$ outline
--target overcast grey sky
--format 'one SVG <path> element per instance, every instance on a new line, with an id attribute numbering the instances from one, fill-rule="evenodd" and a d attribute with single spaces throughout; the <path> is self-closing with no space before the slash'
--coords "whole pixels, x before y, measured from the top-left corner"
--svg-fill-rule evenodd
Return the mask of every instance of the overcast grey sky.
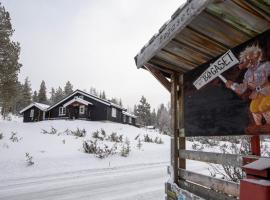
<path id="1" fill-rule="evenodd" d="M 21 81 L 28 76 L 31 82 L 33 90 L 38 90 L 41 80 L 45 80 L 48 90 L 52 87 L 64 86 L 66 81 L 69 79 L 75 88 L 89 90 L 91 86 L 95 87 L 100 90 L 105 90 L 108 97 L 121 97 L 125 106 L 133 107 L 139 100 L 142 95 L 145 95 L 147 99 L 153 107 L 157 107 L 161 103 L 167 103 L 169 100 L 169 93 L 146 71 L 141 69 L 137 69 L 134 62 L 134 57 L 144 45 L 170 17 L 173 13 L 185 0 L 65 0 L 0 0 L 0 1 L 10 13 L 12 20 L 13 28 L 15 29 L 14 40 L 20 42 L 21 46 L 21 52 L 20 61 L 23 65 L 19 78 Z"/>

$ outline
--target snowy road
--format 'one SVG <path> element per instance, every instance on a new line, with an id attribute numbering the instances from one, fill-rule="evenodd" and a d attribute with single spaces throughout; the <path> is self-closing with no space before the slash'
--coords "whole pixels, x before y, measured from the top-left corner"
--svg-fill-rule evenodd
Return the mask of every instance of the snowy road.
<path id="1" fill-rule="evenodd" d="M 159 164 L 133 165 L 133 166 L 120 167 L 111 169 L 101 169 L 80 171 L 40 177 L 36 177 L 24 179 L 17 179 L 2 181 L 0 184 L 0 200 L 74 200 L 120 200 L 164 200 L 164 183 L 167 177 L 166 172 L 166 167 L 167 163 L 161 163 Z"/>

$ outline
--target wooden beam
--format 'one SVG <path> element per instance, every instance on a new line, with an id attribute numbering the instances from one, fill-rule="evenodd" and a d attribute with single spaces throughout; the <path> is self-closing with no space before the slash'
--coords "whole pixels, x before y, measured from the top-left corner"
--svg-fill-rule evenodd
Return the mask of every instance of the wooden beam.
<path id="1" fill-rule="evenodd" d="M 178 121 L 178 115 L 177 110 L 178 104 L 177 106 L 178 97 L 178 93 L 179 75 L 176 73 L 175 73 L 171 75 L 171 112 L 172 134 L 171 153 L 171 164 L 173 168 L 173 174 L 172 172 L 174 183 L 178 184 L 179 177 L 178 172 L 179 166 L 178 145 L 179 132 Z"/>
<path id="2" fill-rule="evenodd" d="M 154 65 L 148 64 L 146 64 L 144 65 L 147 70 L 163 85 L 167 90 L 168 91 L 170 92 L 171 90 L 171 84 L 160 71 L 155 69 L 153 66 Z"/>
<path id="3" fill-rule="evenodd" d="M 227 181 L 220 179 L 197 173 L 189 171 L 183 169 L 179 169 L 179 176 L 184 179 L 191 182 L 195 183 L 213 190 L 216 190 L 229 195 L 235 196 L 239 196 L 239 184 L 233 182 Z"/>
<path id="4" fill-rule="evenodd" d="M 205 199 L 210 200 L 237 200 L 237 198 L 228 196 L 229 195 L 223 194 L 218 192 L 204 187 L 196 184 L 181 180 L 179 182 L 180 189 L 181 188 L 190 192 Z"/>
<path id="5" fill-rule="evenodd" d="M 168 63 L 168 61 L 164 61 L 164 60 L 160 58 L 155 57 L 148 62 L 149 63 L 153 63 L 155 66 L 159 65 L 157 66 L 162 66 L 162 69 L 169 70 L 173 72 L 177 72 L 181 74 L 182 73 L 186 72 L 187 70 L 179 66 L 173 64 L 169 61 Z"/>
<path id="6" fill-rule="evenodd" d="M 238 167 L 241 167 L 242 165 L 242 155 L 230 154 L 215 153 L 209 152 L 196 151 L 188 150 L 180 150 L 179 153 L 179 157 L 183 159 L 196 160 L 196 161 L 207 162 L 216 164 L 227 165 Z"/>
<path id="7" fill-rule="evenodd" d="M 150 41 L 137 55 L 135 58 L 136 64 L 139 69 L 141 67 L 150 60 L 158 52 L 166 45 L 167 45 L 170 40 L 190 23 L 198 14 L 204 10 L 211 1 L 212 0 L 201 0 L 199 1 L 190 1 L 183 6 L 179 11 L 179 12 L 174 14 L 174 16 L 169 23 L 164 25 L 160 30 L 159 34 Z"/>

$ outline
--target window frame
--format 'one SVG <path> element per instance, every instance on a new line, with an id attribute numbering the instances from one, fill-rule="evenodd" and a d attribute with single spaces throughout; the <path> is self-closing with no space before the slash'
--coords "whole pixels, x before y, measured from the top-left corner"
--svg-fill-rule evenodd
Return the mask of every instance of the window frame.
<path id="1" fill-rule="evenodd" d="M 85 114 L 85 105 L 80 105 L 79 108 L 79 114 Z"/>
<path id="2" fill-rule="evenodd" d="M 117 109 L 116 108 L 112 108 L 111 111 L 111 116 L 114 118 L 118 117 L 117 116 Z"/>
<path id="3" fill-rule="evenodd" d="M 33 107 L 30 111 L 30 118 L 34 118 L 34 109 Z"/>
<path id="4" fill-rule="evenodd" d="M 129 123 L 132 124 L 132 117 L 129 116 Z"/>
<path id="5" fill-rule="evenodd" d="M 59 116 L 65 116 L 66 114 L 66 107 L 61 106 L 60 108 L 59 106 Z"/>
<path id="6" fill-rule="evenodd" d="M 126 123 L 126 115 L 123 115 L 123 122 Z"/>

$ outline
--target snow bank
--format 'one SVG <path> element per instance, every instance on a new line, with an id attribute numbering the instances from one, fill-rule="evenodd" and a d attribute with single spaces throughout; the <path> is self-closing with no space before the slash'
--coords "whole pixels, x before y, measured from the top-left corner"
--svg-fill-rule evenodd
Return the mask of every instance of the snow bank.
<path id="1" fill-rule="evenodd" d="M 129 165 L 156 163 L 169 163 L 170 157 L 170 138 L 155 131 L 137 128 L 133 126 L 109 122 L 102 122 L 82 121 L 78 120 L 74 121 L 59 120 L 55 121 L 47 121 L 31 123 L 23 123 L 19 120 L 13 121 L 2 121 L 0 123 L 0 131 L 4 137 L 0 142 L 0 180 L 38 176 L 83 170 L 103 168 L 114 167 Z M 82 145 L 83 141 L 91 138 L 93 132 L 102 129 L 104 129 L 108 135 L 116 131 L 118 135 L 122 133 L 124 140 L 126 136 L 130 141 L 131 149 L 130 155 L 126 158 L 119 155 L 114 155 L 104 159 L 97 158 L 93 155 L 84 153 L 82 149 Z M 86 137 L 76 137 L 71 135 L 59 134 L 51 135 L 42 133 L 42 129 L 49 131 L 51 127 L 55 128 L 58 133 L 62 133 L 67 129 L 71 130 L 82 129 L 86 130 Z M 137 143 L 136 136 L 146 134 L 154 138 L 157 136 L 162 138 L 164 144 L 147 143 L 143 142 L 142 150 L 137 148 Z M 27 166 L 25 154 L 29 153 L 33 158 L 34 165 Z M 13 132 L 19 141 L 12 142 L 10 138 Z"/>

